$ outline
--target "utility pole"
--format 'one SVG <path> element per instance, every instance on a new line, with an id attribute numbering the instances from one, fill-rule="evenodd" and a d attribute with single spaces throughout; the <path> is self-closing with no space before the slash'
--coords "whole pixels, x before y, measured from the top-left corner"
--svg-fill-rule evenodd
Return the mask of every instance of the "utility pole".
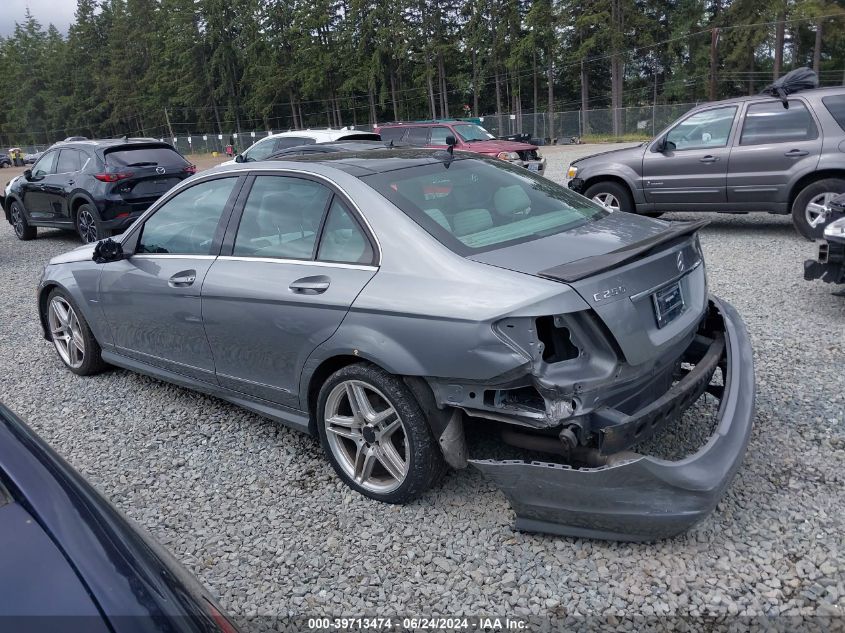
<path id="1" fill-rule="evenodd" d="M 175 138 L 174 136 L 172 127 L 170 122 L 169 115 L 167 107 L 165 107 L 164 110 L 166 121 L 171 139 Z"/>
<path id="2" fill-rule="evenodd" d="M 710 73 L 709 96 L 710 101 L 716 101 L 717 84 L 718 52 L 719 28 L 711 28 L 711 35 L 710 58 Z"/>

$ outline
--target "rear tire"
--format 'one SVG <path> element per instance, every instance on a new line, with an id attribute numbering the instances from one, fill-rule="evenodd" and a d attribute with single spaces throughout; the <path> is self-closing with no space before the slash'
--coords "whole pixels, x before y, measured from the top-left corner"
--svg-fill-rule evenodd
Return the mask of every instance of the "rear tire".
<path id="1" fill-rule="evenodd" d="M 37 235 L 37 228 L 29 225 L 22 205 L 18 201 L 13 200 L 10 207 L 10 220 L 15 231 L 16 237 L 20 240 L 25 241 L 34 239 Z"/>
<path id="2" fill-rule="evenodd" d="M 86 203 L 81 205 L 77 211 L 75 220 L 76 230 L 78 235 L 83 243 L 90 243 L 95 242 L 107 236 L 105 231 L 102 227 L 98 212 L 94 206 Z"/>
<path id="3" fill-rule="evenodd" d="M 418 497 L 435 484 L 445 471 L 445 462 L 421 408 L 406 385 L 397 377 L 373 365 L 357 363 L 342 368 L 330 376 L 320 389 L 316 410 L 318 429 L 321 443 L 334 470 L 346 485 L 367 497 L 387 503 L 404 504 Z"/>
<path id="4" fill-rule="evenodd" d="M 636 213 L 636 208 L 630 192 L 627 187 L 617 182 L 610 180 L 606 180 L 593 184 L 585 191 L 584 195 L 593 201 L 613 211 L 620 211 Z"/>
<path id="5" fill-rule="evenodd" d="M 845 179 L 837 178 L 825 178 L 809 184 L 800 192 L 793 203 L 791 211 L 794 227 L 800 235 L 810 240 L 820 239 L 823 235 L 824 225 L 814 227 L 809 223 L 826 209 L 831 199 L 837 195 L 845 192 Z"/>

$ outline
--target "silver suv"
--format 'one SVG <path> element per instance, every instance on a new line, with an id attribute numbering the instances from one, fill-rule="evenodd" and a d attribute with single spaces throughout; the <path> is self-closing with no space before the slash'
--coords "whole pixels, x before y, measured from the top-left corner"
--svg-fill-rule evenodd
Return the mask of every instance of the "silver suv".
<path id="1" fill-rule="evenodd" d="M 567 173 L 568 187 L 610 208 L 652 215 L 667 211 L 700 211 L 741 213 L 759 211 L 780 214 L 791 213 L 797 231 L 809 239 L 821 237 L 824 217 L 831 199 L 845 191 L 845 87 L 808 90 L 789 95 L 788 103 L 769 95 L 758 95 L 708 103 L 693 109 L 651 141 L 638 146 L 594 155 L 572 162 Z"/>

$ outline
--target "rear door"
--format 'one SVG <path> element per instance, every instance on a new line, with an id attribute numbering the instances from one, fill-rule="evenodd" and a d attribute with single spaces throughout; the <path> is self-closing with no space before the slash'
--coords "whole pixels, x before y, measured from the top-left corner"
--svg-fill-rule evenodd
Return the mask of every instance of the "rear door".
<path id="1" fill-rule="evenodd" d="M 730 153 L 730 139 L 734 129 L 738 105 L 727 105 L 698 111 L 684 118 L 664 136 L 670 148 L 662 152 L 656 151 L 657 141 L 643 155 L 643 189 L 647 201 L 655 204 L 658 210 L 706 210 L 716 208 L 727 201 L 726 188 L 727 171 Z"/>
<path id="2" fill-rule="evenodd" d="M 70 215 L 68 203 L 69 196 L 75 185 L 77 176 L 83 165 L 87 156 L 77 149 L 71 148 L 65 148 L 60 150 L 55 169 L 56 173 L 45 178 L 43 182 L 43 190 L 49 206 L 50 217 L 57 221 L 70 221 Z"/>
<path id="3" fill-rule="evenodd" d="M 821 153 L 822 140 L 814 117 L 801 99 L 790 99 L 788 110 L 780 100 L 770 99 L 746 103 L 742 125 L 730 155 L 727 185 L 729 202 L 752 205 L 762 210 L 778 210 L 776 206 L 786 204 L 791 183 L 801 176 L 814 170 L 818 164 Z"/>
<path id="4" fill-rule="evenodd" d="M 335 332 L 359 293 L 376 272 L 374 246 L 350 204 L 325 182 L 285 175 L 257 175 L 248 194 L 231 221 L 222 253 L 207 274 L 202 291 L 202 310 L 209 343 L 213 351 L 219 384 L 260 399 L 299 409 L 299 380 L 303 365 L 312 351 Z"/>
<path id="5" fill-rule="evenodd" d="M 146 145 L 132 144 L 105 149 L 104 156 L 107 173 L 123 175 L 113 186 L 113 191 L 117 194 L 129 205 L 143 208 L 150 205 L 175 185 L 193 174 L 195 169 L 183 156 L 170 146 L 165 144 Z"/>

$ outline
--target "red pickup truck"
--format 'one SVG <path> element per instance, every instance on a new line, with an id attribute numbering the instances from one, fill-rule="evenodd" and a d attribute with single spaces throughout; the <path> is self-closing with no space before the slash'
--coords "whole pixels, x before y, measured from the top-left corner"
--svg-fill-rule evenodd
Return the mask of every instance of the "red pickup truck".
<path id="1" fill-rule="evenodd" d="M 472 152 L 499 158 L 541 174 L 545 172 L 546 160 L 538 152 L 538 146 L 527 143 L 497 139 L 482 127 L 474 123 L 455 120 L 396 123 L 385 124 L 374 128 L 374 132 L 378 133 L 383 141 L 392 141 L 406 145 L 436 148 L 447 148 L 446 138 L 451 135 L 456 139 L 455 149 Z"/>

